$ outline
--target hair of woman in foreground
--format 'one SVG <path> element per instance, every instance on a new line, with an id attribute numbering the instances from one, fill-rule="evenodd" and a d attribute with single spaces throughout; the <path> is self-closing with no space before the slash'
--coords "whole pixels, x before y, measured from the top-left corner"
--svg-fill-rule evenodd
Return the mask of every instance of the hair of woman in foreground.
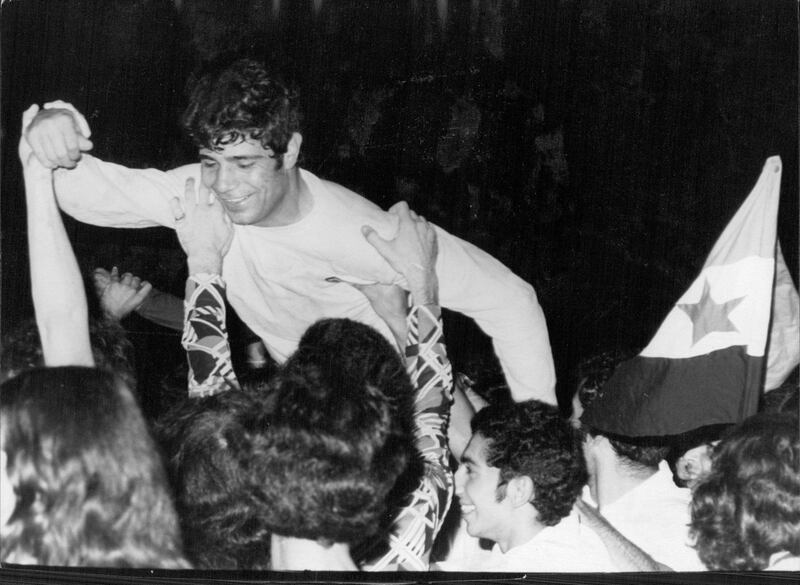
<path id="1" fill-rule="evenodd" d="M 7 461 L 4 478 L 13 489 L 11 517 L 0 527 L 0 558 L 3 562 L 69 566 L 190 568 L 182 555 L 179 523 L 170 497 L 163 465 L 134 397 L 128 387 L 115 374 L 95 368 L 66 366 L 30 370 L 4 382 L 0 388 L 0 438 Z"/>

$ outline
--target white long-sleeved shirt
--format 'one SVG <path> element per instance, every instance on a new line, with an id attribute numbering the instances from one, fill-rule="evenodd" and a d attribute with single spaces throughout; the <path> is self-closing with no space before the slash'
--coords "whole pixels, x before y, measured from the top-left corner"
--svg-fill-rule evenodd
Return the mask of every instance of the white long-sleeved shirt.
<path id="1" fill-rule="evenodd" d="M 320 318 L 346 317 L 371 325 L 392 341 L 392 334 L 361 293 L 344 282 L 334 283 L 325 280 L 330 277 L 357 283 L 405 283 L 361 235 L 360 226 L 371 225 L 384 239 L 395 235 L 398 219 L 352 191 L 300 169 L 300 175 L 312 197 L 312 209 L 296 223 L 280 227 L 235 225 L 233 243 L 223 265 L 223 277 L 228 284 L 228 300 L 241 318 L 263 341 L 272 356 L 281 363 L 292 353 L 305 329 Z M 436 268 L 439 280 L 441 306 L 469 315 L 492 340 L 514 400 L 535 399 L 555 404 L 555 373 L 545 318 L 533 288 L 490 255 L 437 227 L 439 253 Z M 200 182 L 199 164 L 188 165 L 165 172 L 154 169 L 129 169 L 85 154 L 75 169 L 61 169 L 54 174 L 57 198 L 64 211 L 82 222 L 108 227 L 135 228 L 158 226 L 175 227 L 168 200 L 183 197 L 185 181 L 191 177 Z"/>

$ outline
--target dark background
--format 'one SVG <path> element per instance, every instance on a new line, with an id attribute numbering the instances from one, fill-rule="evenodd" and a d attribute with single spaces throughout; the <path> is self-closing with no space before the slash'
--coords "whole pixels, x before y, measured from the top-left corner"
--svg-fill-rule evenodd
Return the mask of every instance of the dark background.
<path id="1" fill-rule="evenodd" d="M 195 160 L 195 152 L 182 138 L 178 124 L 186 80 L 203 62 L 238 55 L 262 56 L 299 88 L 305 110 L 303 167 L 360 192 L 385 208 L 402 198 L 434 222 L 491 252 L 535 287 L 547 317 L 563 402 L 570 397 L 570 373 L 579 359 L 607 347 L 645 345 L 675 301 L 696 276 L 716 238 L 754 184 L 767 157 L 780 154 L 784 162 L 778 237 L 797 283 L 798 247 L 798 66 L 797 3 L 793 0 L 656 1 L 652 0 L 313 0 L 174 0 L 11 0 L 2 7 L 2 329 L 32 315 L 25 235 L 24 200 L 16 152 L 21 112 L 30 104 L 63 98 L 88 116 L 98 157 L 128 165 L 167 168 Z M 109 230 L 67 221 L 69 233 L 84 271 L 115 264 L 142 276 L 159 288 L 183 295 L 183 256 L 170 229 Z M 177 335 L 133 317 L 126 322 L 136 342 L 139 362 L 154 376 L 181 359 Z M 466 319 L 448 316 L 448 342 L 457 368 L 473 372 L 491 346 Z"/>

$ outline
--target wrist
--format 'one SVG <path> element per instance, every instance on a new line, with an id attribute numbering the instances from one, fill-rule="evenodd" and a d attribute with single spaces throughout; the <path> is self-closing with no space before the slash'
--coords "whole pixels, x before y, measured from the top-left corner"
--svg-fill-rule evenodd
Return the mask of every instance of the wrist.
<path id="1" fill-rule="evenodd" d="M 217 274 L 221 274 L 222 264 L 222 260 L 219 256 L 202 254 L 204 255 L 192 255 L 187 258 L 187 265 L 189 274 L 206 273 Z"/>
<path id="2" fill-rule="evenodd" d="M 20 152 L 20 160 L 22 165 L 23 173 L 26 179 L 38 179 L 51 178 L 52 176 L 53 169 L 44 166 L 38 159 L 31 149 L 26 149 L 26 152 Z"/>
<path id="3" fill-rule="evenodd" d="M 418 281 L 409 282 L 409 291 L 413 298 L 413 302 L 418 305 L 439 305 L 438 288 L 438 279 L 435 273 L 431 272 L 426 274 Z"/>

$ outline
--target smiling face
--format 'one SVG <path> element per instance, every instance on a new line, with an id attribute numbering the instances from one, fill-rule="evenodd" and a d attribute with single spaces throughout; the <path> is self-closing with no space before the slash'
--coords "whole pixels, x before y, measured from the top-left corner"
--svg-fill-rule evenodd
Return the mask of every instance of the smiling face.
<path id="1" fill-rule="evenodd" d="M 235 224 L 269 227 L 292 224 L 299 219 L 299 200 L 295 164 L 301 138 L 299 134 L 295 134 L 289 144 L 289 148 L 282 159 L 273 158 L 273 152 L 263 147 L 260 142 L 249 138 L 214 149 L 200 148 L 201 176 L 203 185 L 213 191 Z"/>
<path id="2" fill-rule="evenodd" d="M 498 488 L 501 480 L 500 469 L 488 465 L 486 461 L 487 438 L 477 432 L 472 437 L 461 459 L 461 463 L 455 477 L 456 493 L 460 502 L 462 516 L 467 524 L 467 531 L 471 536 L 488 539 L 500 543 L 503 549 L 508 548 L 504 545 L 508 539 L 514 511 L 514 507 L 505 496 L 498 501 Z"/>

